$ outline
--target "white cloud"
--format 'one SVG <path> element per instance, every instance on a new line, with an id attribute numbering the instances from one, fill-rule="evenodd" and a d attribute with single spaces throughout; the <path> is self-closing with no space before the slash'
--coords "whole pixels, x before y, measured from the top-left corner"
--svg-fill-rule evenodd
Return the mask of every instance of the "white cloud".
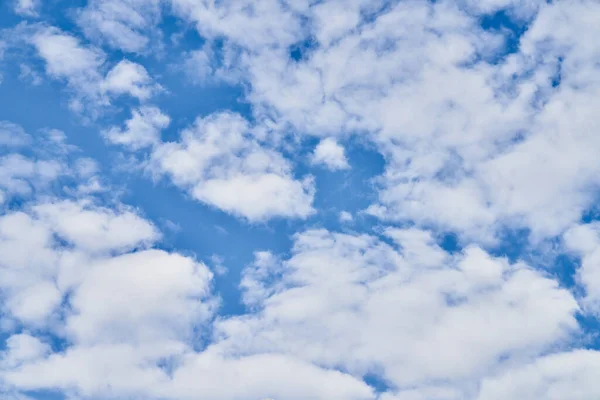
<path id="1" fill-rule="evenodd" d="M 14 12 L 19 15 L 29 17 L 39 17 L 39 9 L 41 5 L 40 0 L 14 0 Z"/>
<path id="2" fill-rule="evenodd" d="M 67 201 L 43 203 L 34 206 L 33 211 L 40 219 L 51 226 L 53 231 L 62 238 L 80 248 L 91 253 L 101 253 L 111 251 L 127 251 L 139 246 L 144 247 L 156 241 L 159 235 L 154 226 L 131 211 L 126 209 L 117 211 L 94 206 L 86 201 L 75 202 Z"/>
<path id="3" fill-rule="evenodd" d="M 597 316 L 600 299 L 600 229 L 597 223 L 580 224 L 581 214 L 597 200 L 598 178 L 597 147 L 600 45 L 583 37 L 597 37 L 600 7 L 593 1 L 560 2 L 499 0 L 426 2 L 404 1 L 384 7 L 378 2 L 357 1 L 339 2 L 274 1 L 207 2 L 171 0 L 174 12 L 196 27 L 207 45 L 186 55 L 199 80 L 227 78 L 245 85 L 253 123 L 236 114 L 220 113 L 197 119 L 175 142 L 161 142 L 160 134 L 170 121 L 157 107 L 135 106 L 124 126 L 102 131 L 108 141 L 136 150 L 148 147 L 148 172 L 166 177 L 198 201 L 255 222 L 274 217 L 304 218 L 312 214 L 315 187 L 311 177 L 298 177 L 279 147 L 287 138 L 320 140 L 311 160 L 332 169 L 350 168 L 339 140 L 354 136 L 383 154 L 386 170 L 378 180 L 379 197 L 368 212 L 412 229 L 382 229 L 377 236 L 310 230 L 295 234 L 291 253 L 256 252 L 256 260 L 242 272 L 241 286 L 246 314 L 216 317 L 217 298 L 211 293 L 212 275 L 202 262 L 154 247 L 160 236 L 153 223 L 118 202 L 107 204 L 88 196 L 100 187 L 94 162 L 69 163 L 68 147 L 57 130 L 49 133 L 56 148 L 45 155 L 4 154 L 0 159 L 0 199 L 22 196 L 22 201 L 0 214 L 0 290 L 3 314 L 0 326 L 9 337 L 0 362 L 2 384 L 21 390 L 58 389 L 75 398 L 218 399 L 492 400 L 497 399 L 586 400 L 598 397 L 598 352 L 580 349 L 578 311 Z M 28 37 L 44 61 L 48 76 L 67 82 L 75 107 L 97 109 L 109 105 L 114 96 L 129 95 L 144 103 L 160 90 L 142 65 L 125 60 L 112 64 L 113 57 L 59 29 L 35 26 Z M 96 0 L 74 15 L 90 41 L 136 54 L 152 49 L 162 6 L 159 2 Z M 532 243 L 562 236 L 565 248 L 582 258 L 575 282 L 585 290 L 577 298 L 538 266 L 491 256 L 480 246 L 497 243 L 505 227 L 530 229 Z M 515 53 L 500 57 L 509 30 L 482 31 L 481 16 L 503 9 L 531 22 Z M 0 143 L 17 149 L 31 142 L 18 126 L 0 123 Z M 437 245 L 434 234 L 456 230 L 465 249 L 450 254 Z M 74 190 L 54 193 L 49 189 L 64 176 L 81 181 Z M 363 380 L 371 374 L 390 386 L 387 393 L 377 395 Z M 223 43 L 223 55 L 210 53 L 214 43 Z M 54 338 L 64 343 L 64 350 L 52 351 Z M 353 216 L 343 211 L 339 221 L 350 222 Z M 291 60 L 291 49 L 301 54 Z"/>
<path id="4" fill-rule="evenodd" d="M 22 29 L 25 39 L 33 45 L 40 57 L 44 60 L 46 72 L 52 78 L 65 81 L 72 94 L 69 105 L 74 111 L 95 117 L 101 109 L 110 105 L 111 97 L 122 95 L 129 95 L 143 102 L 161 90 L 161 86 L 153 82 L 146 69 L 141 65 L 125 59 L 121 60 L 106 72 L 109 66 L 106 62 L 107 56 L 101 49 L 84 43 L 77 37 L 54 27 L 37 26 L 30 29 Z"/>
<path id="5" fill-rule="evenodd" d="M 33 160 L 18 154 L 13 153 L 0 157 L 0 188 L 4 189 L 5 196 L 12 195 L 18 195 L 22 196 L 27 195 L 35 188 L 41 188 L 46 187 L 60 175 L 64 170 L 65 166 L 60 162 L 53 160 Z"/>
<path id="6" fill-rule="evenodd" d="M 346 158 L 344 148 L 331 138 L 327 138 L 320 141 L 316 147 L 312 156 L 312 162 L 315 164 L 322 164 L 332 170 L 341 170 L 350 168 L 350 167 Z"/>
<path id="7" fill-rule="evenodd" d="M 600 389 L 597 384 L 600 373 L 600 353 L 590 350 L 580 350 L 566 353 L 560 353 L 541 358 L 529 365 L 517 368 L 497 377 L 487 379 L 482 383 L 481 391 L 476 400 L 492 400 L 511 399 L 534 400 L 559 400 L 563 399 L 582 400 L 591 400 L 600 396 Z"/>
<path id="8" fill-rule="evenodd" d="M 16 124 L 6 121 L 0 121 L 0 145 L 7 147 L 6 148 L 23 146 L 29 144 L 32 138 L 24 131 L 22 127 Z"/>
<path id="9" fill-rule="evenodd" d="M 251 221 L 257 221 L 279 216 L 288 217 L 305 217 L 314 212 L 311 205 L 315 188 L 310 177 L 300 180 L 293 178 L 290 164 L 277 152 L 264 146 L 252 133 L 249 124 L 237 114 L 221 113 L 197 119 L 194 125 L 182 132 L 180 141 L 163 143 L 156 146 L 153 151 L 150 167 L 155 174 L 169 176 L 176 185 L 188 190 L 194 198 L 227 212 L 244 217 Z"/>
<path id="10" fill-rule="evenodd" d="M 345 223 L 351 222 L 353 221 L 353 217 L 352 214 L 346 211 L 341 211 L 339 215 L 339 218 L 340 222 Z"/>
<path id="11" fill-rule="evenodd" d="M 247 304 L 260 312 L 255 314 L 219 321 L 216 328 L 226 339 L 216 346 L 242 354 L 279 351 L 324 366 L 341 368 L 358 376 L 376 372 L 399 391 L 427 387 L 432 382 L 442 382 L 464 391 L 462 398 L 469 398 L 468 382 L 504 366 L 501 356 L 512 362 L 536 355 L 568 337 L 577 326 L 574 315 L 579 307 L 570 293 L 524 264 L 509 264 L 506 260 L 493 258 L 477 247 L 468 248 L 461 254 L 451 256 L 432 243 L 431 235 L 417 230 L 389 230 L 388 234 L 401 246 L 398 250 L 373 237 L 338 234 L 318 230 L 297 234 L 291 258 L 282 262 L 268 254 L 258 253 L 256 264 L 248 269 L 242 282 Z"/>
<path id="12" fill-rule="evenodd" d="M 145 52 L 151 48 L 151 38 L 160 35 L 154 30 L 161 18 L 161 6 L 159 0 L 129 0 L 125 1 L 105 0 L 93 0 L 87 6 L 79 10 L 77 17 L 77 22 L 88 38 L 108 45 L 126 52 L 141 53 Z"/>
<path id="13" fill-rule="evenodd" d="M 152 83 L 152 80 L 144 67 L 139 64 L 126 60 L 122 60 L 109 71 L 105 79 L 102 83 L 102 90 L 108 93 L 119 94 L 128 94 L 141 100 L 145 100 L 151 97 L 153 93 L 160 89 L 160 87 Z"/>
<path id="14" fill-rule="evenodd" d="M 193 83 L 202 84 L 209 82 L 214 75 L 215 69 L 212 64 L 213 55 L 209 46 L 205 46 L 201 49 L 192 51 L 186 54 L 183 63 L 183 69 Z"/>
<path id="15" fill-rule="evenodd" d="M 166 115 L 162 113 L 160 109 L 150 106 L 145 106 L 133 111 L 131 118 L 125 122 L 125 129 L 120 129 L 114 126 L 103 133 L 107 140 L 114 144 L 118 144 L 126 146 L 134 150 L 153 145 L 160 142 L 160 138 L 161 130 L 166 128 L 170 123 L 170 118 Z"/>
<path id="16" fill-rule="evenodd" d="M 256 50 L 269 46 L 282 46 L 291 45 L 299 38 L 303 27 L 294 12 L 299 8 L 305 8 L 304 2 L 289 2 L 285 4 L 272 0 L 249 1 L 245 0 L 233 3 L 218 3 L 198 2 L 191 0 L 171 0 L 175 11 L 181 17 L 194 21 L 201 35 L 210 38 L 222 36 L 226 37 L 234 42 Z"/>
<path id="17" fill-rule="evenodd" d="M 582 300 L 584 307 L 593 314 L 600 315 L 600 223 L 594 221 L 593 223 L 575 226 L 567 231 L 564 236 L 564 242 L 567 249 L 581 258 L 581 262 L 576 275 L 578 282 L 582 285 L 585 290 L 585 295 Z"/>
<path id="18" fill-rule="evenodd" d="M 19 68 L 20 70 L 19 79 L 29 82 L 33 85 L 36 86 L 41 84 L 42 83 L 42 79 L 40 75 L 34 70 L 29 66 L 25 64 L 20 64 Z"/>
<path id="19" fill-rule="evenodd" d="M 65 330 L 78 343 L 89 345 L 104 343 L 128 343 L 134 346 L 147 344 L 162 345 L 168 341 L 188 340 L 193 338 L 193 326 L 203 324 L 211 314 L 210 303 L 201 302 L 209 296 L 209 283 L 212 276 L 205 265 L 196 263 L 190 258 L 157 250 L 147 251 L 124 255 L 107 260 L 101 260 L 91 265 L 83 280 L 72 295 L 71 304 L 73 313 L 66 322 Z"/>
<path id="20" fill-rule="evenodd" d="M 1 361 L 3 367 L 13 367 L 24 362 L 37 359 L 44 356 L 50 352 L 50 346 L 42 342 L 37 338 L 27 333 L 11 335 L 6 341 L 6 350 Z"/>
<path id="21" fill-rule="evenodd" d="M 405 221 L 457 231 L 470 240 L 492 243 L 505 227 L 531 229 L 533 243 L 560 234 L 577 220 L 594 199 L 598 173 L 591 149 L 597 148 L 594 132 L 598 84 L 593 71 L 598 62 L 599 46 L 577 39 L 596 35 L 598 4 L 582 0 L 572 4 L 532 1 L 525 4 L 507 0 L 440 2 L 402 2 L 379 11 L 377 6 L 357 1 L 340 3 L 332 1 L 311 6 L 304 2 L 292 2 L 285 8 L 266 0 L 251 6 L 208 5 L 179 0 L 174 3 L 183 17 L 198 24 L 199 32 L 210 39 L 224 38 L 239 47 L 238 71 L 249 86 L 248 98 L 259 120 L 273 120 L 274 128 L 322 137 L 357 134 L 375 144 L 386 159 L 386 170 L 380 181 L 379 216 L 385 219 Z M 484 31 L 480 24 L 482 14 L 491 14 L 501 9 L 524 24 L 531 21 L 514 54 L 498 59 L 511 30 Z M 301 60 L 291 60 L 288 49 L 293 45 L 303 49 Z M 552 87 L 557 71 L 561 76 L 559 88 Z"/>

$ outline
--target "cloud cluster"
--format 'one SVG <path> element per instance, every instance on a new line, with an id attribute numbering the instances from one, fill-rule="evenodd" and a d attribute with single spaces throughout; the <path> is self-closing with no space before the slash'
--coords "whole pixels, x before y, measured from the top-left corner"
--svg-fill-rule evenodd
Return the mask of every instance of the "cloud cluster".
<path id="1" fill-rule="evenodd" d="M 197 119 L 192 125 L 181 132 L 178 141 L 166 142 L 161 140 L 161 131 L 169 125 L 170 118 L 155 107 L 146 107 L 133 111 L 132 118 L 125 122 L 125 129 L 114 127 L 106 131 L 104 135 L 111 143 L 124 145 L 134 150 L 150 146 L 148 170 L 157 177 L 166 176 L 176 185 L 189 192 L 192 197 L 202 202 L 251 221 L 261 221 L 274 217 L 304 218 L 313 213 L 312 203 L 314 192 L 314 185 L 310 176 L 300 179 L 295 178 L 290 164 L 280 153 L 263 143 L 250 124 L 238 114 L 222 112 Z"/>
<path id="2" fill-rule="evenodd" d="M 2 33 L 8 38 L 6 48 L 14 53 L 13 57 L 17 58 L 23 55 L 18 51 L 25 45 L 32 47 L 37 57 L 43 61 L 46 75 L 51 78 L 64 82 L 71 94 L 69 105 L 71 109 L 87 117 L 97 117 L 101 110 L 111 104 L 111 100 L 124 95 L 130 96 L 142 102 L 147 100 L 162 89 L 149 75 L 146 69 L 140 64 L 124 59 L 114 64 L 107 62 L 108 55 L 100 48 L 86 43 L 76 36 L 59 28 L 41 24 L 22 25 Z M 31 66 L 24 64 L 23 77 L 34 76 L 35 82 L 40 83 L 42 79 L 36 70 L 31 69 Z"/>
<path id="3" fill-rule="evenodd" d="M 319 213 L 316 189 L 321 167 L 350 174 L 357 165 L 345 150 L 352 146 L 375 148 L 386 163 L 376 181 L 376 197 L 366 209 L 337 208 L 341 234 L 326 221 L 305 224 L 293 235 L 290 252 L 256 249 L 255 259 L 240 272 L 241 312 L 222 316 L 211 269 L 189 253 L 163 248 L 157 226 L 134 207 L 96 195 L 108 190 L 94 160 L 76 157 L 63 132 L 47 129 L 34 138 L 13 122 L 0 122 L 0 332 L 8 339 L 0 354 L 0 395 L 20 399 L 21 393 L 50 389 L 80 399 L 353 400 L 591 400 L 599 397 L 600 353 L 590 347 L 587 319 L 596 321 L 600 313 L 600 223 L 583 218 L 600 196 L 600 170 L 597 163 L 600 45 L 591 39 L 599 35 L 600 6 L 594 1 L 441 0 L 369 1 L 242 0 L 238 1 L 152 0 L 94 0 L 71 14 L 83 35 L 44 24 L 22 23 L 2 36 L 9 49 L 24 43 L 44 65 L 45 76 L 65 84 L 73 111 L 96 118 L 120 98 L 134 99 L 124 125 L 98 126 L 106 142 L 119 146 L 151 177 L 166 180 L 197 201 L 255 224 L 275 218 L 304 219 Z M 240 85 L 251 111 L 245 114 L 224 110 L 195 114 L 185 128 L 153 100 L 162 87 L 143 65 L 163 50 L 161 25 L 164 13 L 198 30 L 198 48 L 183 50 L 183 80 Z M 570 258 L 573 282 L 559 281 L 559 273 L 526 252 L 531 249 L 545 262 L 557 253 Z M 508 231 L 527 232 L 526 248 L 510 259 L 497 255 L 513 244 L 503 236 Z M 21 0 L 13 4 L 17 15 L 39 17 L 41 3 Z M 441 237 L 450 231 L 459 238 L 454 250 L 442 244 Z M 380 226 L 365 232 L 364 214 L 375 216 Z M 306 154 L 306 173 L 293 163 Z M 35 76 L 27 63 L 22 77 Z"/>
<path id="4" fill-rule="evenodd" d="M 585 0 L 568 3 L 528 2 L 526 6 L 507 1 L 467 2 L 441 2 L 409 1 L 387 6 L 371 2 L 328 2 L 312 6 L 304 2 L 287 2 L 285 7 L 266 0 L 234 7 L 224 4 L 210 5 L 183 1 L 173 1 L 181 15 L 198 24 L 199 33 L 211 39 L 227 38 L 226 45 L 242 53 L 237 72 L 251 88 L 247 96 L 258 119 L 272 120 L 282 131 L 291 128 L 302 134 L 328 137 L 329 142 L 353 133 L 374 142 L 387 160 L 386 169 L 380 180 L 379 202 L 368 211 L 384 220 L 407 221 L 459 232 L 469 240 L 481 238 L 492 243 L 504 228 L 531 230 L 534 241 L 560 234 L 577 220 L 596 198 L 597 174 L 592 149 L 597 147 L 594 132 L 597 87 L 593 72 L 598 61 L 598 46 L 577 39 L 595 35 L 597 4 Z M 485 29 L 480 21 L 501 10 L 526 28 L 514 51 L 508 46 L 514 33 L 505 29 Z M 345 165 L 338 156 L 337 167 Z"/>

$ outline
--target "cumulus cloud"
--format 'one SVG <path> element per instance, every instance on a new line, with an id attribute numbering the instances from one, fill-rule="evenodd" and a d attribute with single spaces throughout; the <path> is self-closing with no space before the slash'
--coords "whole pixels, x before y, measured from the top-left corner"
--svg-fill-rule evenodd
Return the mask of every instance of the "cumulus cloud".
<path id="1" fill-rule="evenodd" d="M 598 378 L 598 371 L 600 360 L 600 353 L 592 350 L 582 350 L 573 352 L 554 354 L 540 359 L 531 364 L 516 369 L 497 377 L 485 380 L 482 385 L 480 393 L 476 400 L 497 400 L 510 398 L 528 400 L 538 399 L 543 400 L 557 400 L 567 398 L 575 400 L 586 400 L 595 398 L 600 395 L 600 390 L 595 383 Z"/>
<path id="2" fill-rule="evenodd" d="M 161 130 L 167 127 L 170 123 L 170 118 L 155 107 L 150 106 L 146 106 L 134 111 L 133 109 L 131 118 L 125 122 L 125 129 L 113 127 L 105 131 L 104 135 L 108 141 L 114 144 L 122 145 L 134 150 L 153 145 L 160 142 L 160 138 Z"/>
<path id="3" fill-rule="evenodd" d="M 40 0 L 14 0 L 14 12 L 19 15 L 27 17 L 39 17 L 39 9 L 41 5 Z"/>
<path id="4" fill-rule="evenodd" d="M 290 163 L 279 153 L 263 145 L 253 134 L 247 121 L 237 114 L 227 113 L 220 113 L 197 119 L 194 125 L 183 131 L 178 142 L 167 142 L 155 147 L 152 153 L 150 167 L 153 172 L 160 175 L 166 175 L 178 186 L 187 189 L 194 198 L 225 211 L 241 216 L 251 221 L 257 221 L 279 216 L 286 217 L 305 217 L 313 213 L 312 202 L 314 191 L 313 183 L 310 177 L 299 180 L 293 177 Z"/>
<path id="5" fill-rule="evenodd" d="M 88 3 L 86 7 L 78 10 L 77 22 L 88 38 L 126 52 L 141 53 L 149 50 L 151 37 L 159 35 L 154 29 L 160 20 L 161 14 L 160 1 L 156 0 L 151 1 L 139 0 L 117 1 L 113 0 L 95 0 Z"/>
<path id="6" fill-rule="evenodd" d="M 593 130 L 597 80 L 592 77 L 598 49 L 576 38 L 594 36 L 596 7 L 592 2 L 563 3 L 495 1 L 401 2 L 379 12 L 379 5 L 358 1 L 340 3 L 332 1 L 312 6 L 299 1 L 285 8 L 265 0 L 244 8 L 221 4 L 214 7 L 183 1 L 173 1 L 182 16 L 197 23 L 199 32 L 210 39 L 225 37 L 245 54 L 238 60 L 242 78 L 250 87 L 248 95 L 256 114 L 273 120 L 283 130 L 294 127 L 298 132 L 323 137 L 356 132 L 374 142 L 387 160 L 385 174 L 381 177 L 379 202 L 371 208 L 372 213 L 386 220 L 407 221 L 457 231 L 466 237 L 493 242 L 504 228 L 531 229 L 533 242 L 561 234 L 592 204 L 597 183 L 591 150 L 596 147 Z M 503 55 L 506 41 L 515 33 L 500 29 L 489 31 L 481 27 L 481 18 L 501 11 L 527 28 L 514 54 Z M 289 48 L 300 48 L 300 57 L 291 58 Z M 559 25 L 573 29 L 552 29 Z M 264 30 L 276 32 L 267 37 Z"/>
<path id="7" fill-rule="evenodd" d="M 74 111 L 87 113 L 92 116 L 96 115 L 99 110 L 110 105 L 111 96 L 128 95 L 143 101 L 148 99 L 162 88 L 153 81 L 146 69 L 141 65 L 125 59 L 108 68 L 106 53 L 99 48 L 85 43 L 78 37 L 55 27 L 41 25 L 21 28 L 16 30 L 19 36 L 28 43 L 32 44 L 40 58 L 44 61 L 46 74 L 55 79 L 65 81 L 72 94 L 70 106 Z"/>
<path id="8" fill-rule="evenodd" d="M 600 305 L 600 228 L 597 222 L 581 222 L 599 195 L 597 152 L 600 45 L 589 37 L 597 37 L 600 6 L 591 0 L 564 2 L 497 0 L 404 1 L 395 3 L 361 0 L 312 2 L 267 0 L 227 2 L 194 1 L 94 0 L 72 12 L 85 37 L 45 25 L 21 25 L 13 30 L 35 49 L 49 77 L 67 85 L 72 109 L 96 115 L 123 96 L 135 99 L 123 126 L 99 127 L 106 141 L 143 155 L 142 167 L 156 178 L 164 178 L 197 201 L 255 223 L 277 218 L 308 219 L 321 204 L 311 172 L 296 173 L 290 154 L 311 154 L 308 168 L 351 169 L 342 144 L 348 140 L 381 154 L 384 165 L 365 213 L 378 218 L 374 230 L 345 210 L 338 215 L 346 233 L 320 228 L 330 221 L 294 221 L 291 249 L 256 249 L 255 259 L 240 272 L 240 312 L 220 315 L 218 287 L 203 262 L 164 247 L 155 223 L 144 218 L 141 210 L 93 195 L 102 190 L 97 163 L 87 158 L 76 159 L 61 132 L 49 130 L 39 143 L 15 124 L 0 122 L 0 254 L 1 331 L 8 340 L 0 355 L 0 394 L 19 398 L 19 392 L 54 389 L 74 398 L 214 399 L 465 400 L 526 399 L 597 399 L 598 351 L 586 348 Z M 172 119 L 150 102 L 161 89 L 148 72 L 161 40 L 165 12 L 199 33 L 199 48 L 182 50 L 186 82 L 241 84 L 249 113 L 195 111 L 196 120 L 168 141 L 160 138 Z M 560 273 L 532 256 L 539 253 L 545 262 L 557 253 L 572 256 L 574 282 L 559 281 Z M 525 232 L 527 244 L 516 243 L 502 236 L 507 231 Z M 36 16 L 35 2 L 22 2 L 24 15 Z M 440 244 L 448 231 L 457 235 L 457 246 Z M 136 62 L 121 58 L 121 52 L 134 53 Z M 333 210 L 355 209 L 352 204 L 338 204 Z M 315 149 L 298 148 L 317 141 Z M 235 279 L 234 268 L 223 279 Z"/>
<path id="9" fill-rule="evenodd" d="M 148 99 L 158 87 L 152 84 L 152 81 L 145 68 L 139 64 L 126 60 L 121 61 L 110 70 L 102 83 L 102 89 L 108 93 L 121 94 L 128 94 L 141 100 Z"/>
<path id="10" fill-rule="evenodd" d="M 22 127 L 16 124 L 6 121 L 0 121 L 0 145 L 5 146 L 9 148 L 23 146 L 30 143 L 31 137 L 24 131 Z"/>
<path id="11" fill-rule="evenodd" d="M 237 352 L 264 352 L 277 350 L 320 365 L 339 368 L 360 376 L 376 372 L 399 391 L 428 387 L 433 382 L 444 382 L 462 390 L 462 398 L 470 397 L 468 381 L 504 367 L 501 359 L 514 360 L 537 355 L 564 339 L 578 326 L 573 315 L 579 308 L 572 295 L 552 281 L 523 263 L 509 264 L 506 260 L 494 258 L 478 247 L 467 248 L 462 254 L 452 256 L 436 246 L 428 232 L 390 229 L 385 233 L 398 244 L 391 246 L 372 236 L 339 234 L 321 230 L 309 231 L 296 235 L 291 259 L 281 261 L 267 254 L 259 253 L 255 264 L 248 269 L 242 282 L 247 304 L 260 312 L 252 315 L 220 321 L 216 326 L 225 338 L 222 346 Z"/>
<path id="12" fill-rule="evenodd" d="M 349 169 L 350 167 L 346 158 L 344 148 L 331 138 L 327 138 L 319 142 L 319 143 L 316 147 L 312 156 L 312 162 L 316 164 L 324 164 L 328 169 L 335 170 Z"/>

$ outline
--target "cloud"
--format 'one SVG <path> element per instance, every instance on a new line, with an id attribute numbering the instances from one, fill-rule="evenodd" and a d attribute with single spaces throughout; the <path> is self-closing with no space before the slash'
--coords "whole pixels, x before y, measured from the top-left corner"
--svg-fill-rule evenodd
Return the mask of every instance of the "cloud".
<path id="1" fill-rule="evenodd" d="M 8 147 L 17 147 L 26 145 L 30 143 L 31 137 L 24 131 L 22 127 L 16 124 L 6 121 L 0 121 L 0 145 Z"/>
<path id="2" fill-rule="evenodd" d="M 597 372 L 600 365 L 600 355 L 597 351 L 589 350 L 581 350 L 564 353 L 560 353 L 541 358 L 530 364 L 511 371 L 498 377 L 485 380 L 482 384 L 480 393 L 476 400 L 491 400 L 513 398 L 528 400 L 557 400 L 567 398 L 575 400 L 584 400 L 596 398 L 600 395 L 600 390 L 595 383 L 598 376 Z"/>
<path id="3" fill-rule="evenodd" d="M 345 223 L 352 222 L 354 218 L 353 218 L 352 214 L 346 211 L 341 211 L 339 215 L 339 219 L 341 223 Z"/>
<path id="4" fill-rule="evenodd" d="M 114 48 L 133 53 L 145 53 L 151 48 L 151 38 L 160 35 L 154 30 L 161 18 L 161 10 L 160 1 L 156 0 L 147 1 L 133 0 L 122 1 L 108 0 L 96 0 L 90 2 L 87 6 L 78 10 L 76 21 L 87 37 L 100 43 L 105 43 Z"/>
<path id="5" fill-rule="evenodd" d="M 316 147 L 312 156 L 312 162 L 315 164 L 324 164 L 328 169 L 335 170 L 341 170 L 350 168 L 350 167 L 346 158 L 344 148 L 331 138 L 327 138 L 319 142 L 319 143 Z"/>
<path id="6" fill-rule="evenodd" d="M 40 0 L 14 0 L 14 12 L 18 15 L 28 17 L 39 17 L 39 9 L 41 6 Z"/>
<path id="7" fill-rule="evenodd" d="M 525 4 L 496 0 L 481 2 L 401 2 L 383 9 L 358 1 L 340 3 L 332 1 L 312 6 L 297 2 L 285 9 L 266 0 L 245 8 L 222 5 L 213 7 L 182 1 L 173 1 L 181 16 L 198 24 L 199 33 L 212 40 L 224 37 L 243 54 L 237 62 L 241 80 L 248 84 L 248 97 L 259 120 L 273 120 L 275 129 L 293 129 L 300 135 L 310 135 L 334 142 L 339 135 L 355 135 L 374 144 L 386 159 L 385 172 L 379 180 L 379 200 L 372 208 L 380 218 L 392 221 L 410 221 L 423 226 L 455 231 L 469 240 L 493 243 L 504 229 L 530 229 L 532 243 L 559 235 L 576 221 L 596 198 L 597 175 L 590 150 L 596 147 L 593 129 L 598 85 L 593 73 L 598 57 L 597 48 L 576 39 L 595 35 L 596 5 L 585 1 L 568 4 L 535 1 Z M 480 18 L 502 11 L 526 30 L 512 54 L 507 54 L 506 42 L 513 33 L 506 29 L 484 30 Z M 292 59 L 289 48 L 296 48 L 301 56 Z M 551 28 L 558 25 L 573 27 L 559 30 Z M 266 38 L 265 29 L 275 32 Z M 260 15 L 261 25 L 253 23 Z"/>
<path id="8" fill-rule="evenodd" d="M 569 337 L 578 328 L 573 314 L 578 310 L 577 302 L 569 292 L 523 263 L 510 264 L 504 259 L 493 258 L 480 248 L 470 247 L 460 254 L 450 255 L 435 245 L 429 233 L 421 231 L 389 229 L 385 233 L 398 244 L 391 246 L 372 236 L 340 234 L 318 229 L 297 234 L 291 257 L 283 261 L 267 253 L 258 253 L 256 263 L 245 272 L 242 282 L 245 302 L 257 313 L 218 321 L 217 328 L 224 340 L 216 345 L 241 354 L 278 351 L 322 366 L 340 368 L 360 377 L 375 372 L 400 393 L 411 388 L 425 388 L 436 382 L 464 391 L 461 398 L 469 398 L 468 383 L 500 368 L 510 368 L 510 363 L 536 356 Z"/>
<path id="9" fill-rule="evenodd" d="M 229 113 L 220 113 L 197 119 L 194 125 L 183 131 L 179 141 L 162 143 L 154 148 L 149 168 L 156 174 L 169 176 L 174 184 L 187 190 L 197 200 L 252 221 L 258 221 L 277 216 L 303 218 L 313 213 L 312 202 L 315 187 L 309 176 L 300 181 L 293 177 L 290 164 L 277 152 L 264 146 L 252 133 L 251 127 L 240 115 Z"/>
<path id="10" fill-rule="evenodd" d="M 139 64 L 126 60 L 122 60 L 109 71 L 102 83 L 102 88 L 104 92 L 116 94 L 128 94 L 141 100 L 145 100 L 151 97 L 153 93 L 161 88 L 153 83 L 145 68 Z"/>
<path id="11" fill-rule="evenodd" d="M 591 313 L 597 315 L 600 313 L 600 225 L 597 221 L 592 223 L 575 226 L 568 230 L 565 234 L 563 238 L 566 249 L 581 259 L 575 276 L 585 291 L 585 294 L 581 300 L 585 308 Z"/>
<path id="12" fill-rule="evenodd" d="M 47 25 L 23 23 L 11 31 L 36 50 L 48 77 L 66 85 L 73 110 L 96 117 L 125 97 L 132 97 L 131 116 L 121 125 L 103 127 L 104 120 L 91 118 L 107 141 L 135 152 L 129 156 L 156 179 L 165 179 L 197 201 L 254 223 L 276 218 L 300 219 L 275 232 L 277 250 L 256 249 L 255 260 L 240 271 L 241 310 L 236 314 L 219 312 L 219 289 L 237 276 L 239 269 L 217 279 L 203 262 L 164 245 L 155 223 L 145 218 L 141 210 L 95 193 L 109 191 L 94 160 L 77 156 L 61 131 L 45 129 L 34 139 L 16 124 L 0 122 L 0 255 L 0 332 L 8 339 L 0 355 L 0 394 L 18 399 L 25 392 L 52 389 L 70 398 L 219 399 L 460 400 L 597 398 L 598 351 L 585 348 L 600 305 L 600 224 L 581 220 L 598 198 L 597 136 L 600 46 L 588 37 L 597 37 L 600 8 L 592 1 L 559 2 L 498 0 L 404 1 L 392 4 L 359 0 L 318 2 L 265 0 L 230 2 L 191 1 L 94 0 L 72 13 L 85 37 Z M 251 111 L 243 115 L 225 111 L 203 114 L 173 139 L 163 141 L 160 134 L 170 126 L 170 117 L 150 102 L 162 89 L 147 72 L 161 69 L 152 57 L 159 54 L 163 33 L 180 24 L 197 28 L 197 49 L 183 49 L 184 82 L 240 84 Z M 321 204 L 312 174 L 294 171 L 294 154 L 306 154 L 302 144 L 317 142 L 309 163 L 337 170 L 350 169 L 343 145 L 348 140 L 380 153 L 385 163 L 366 212 L 379 219 L 371 231 L 366 220 L 341 233 L 317 227 L 329 222 L 309 219 Z M 560 281 L 548 260 L 556 254 L 572 257 L 574 282 Z M 448 232 L 456 234 L 459 244 L 451 252 L 439 244 Z M 527 244 L 504 238 L 505 231 L 526 232 Z M 520 25 L 520 29 L 485 28 L 487 21 Z M 233 247 L 225 260 L 243 260 L 241 250 Z M 291 250 L 278 242 L 292 230 Z M 231 239 L 239 238 L 237 227 L 226 225 Z M 340 223 L 352 222 L 352 214 L 340 212 Z M 21 68 L 24 76 L 34 79 L 34 69 Z M 122 58 L 122 53 L 134 53 L 136 62 Z M 223 260 L 212 259 L 217 274 Z M 187 243 L 184 223 L 179 236 Z M 209 230 L 222 222 L 207 221 Z"/>
<path id="13" fill-rule="evenodd" d="M 16 36 L 33 46 L 40 58 L 44 61 L 46 74 L 52 78 L 66 82 L 71 93 L 70 106 L 72 110 L 89 116 L 96 117 L 102 109 L 110 106 L 111 98 L 122 95 L 128 95 L 136 98 L 141 101 L 147 100 L 162 89 L 159 85 L 153 82 L 146 69 L 140 64 L 124 59 L 109 68 L 106 53 L 99 48 L 83 43 L 78 37 L 54 27 L 42 25 L 32 25 L 15 28 Z M 21 42 L 17 40 L 12 46 L 20 46 Z"/>
<path id="14" fill-rule="evenodd" d="M 102 181 L 97 174 L 97 167 L 93 160 L 83 157 L 76 157 L 77 148 L 65 142 L 65 136 L 63 132 L 53 129 L 41 129 L 34 137 L 25 132 L 21 126 L 3 120 L 0 124 L 0 141 L 4 140 L 4 147 L 0 153 L 0 202 L 7 206 L 14 200 L 20 201 L 44 194 L 57 186 L 62 186 L 64 192 L 98 192 L 104 190 Z"/>
<path id="15" fill-rule="evenodd" d="M 125 146 L 133 150 L 135 150 L 159 143 L 161 130 L 166 128 L 170 123 L 170 117 L 162 113 L 160 109 L 150 106 L 145 106 L 133 111 L 131 118 L 125 122 L 125 129 L 113 127 L 103 132 L 105 137 L 111 143 Z"/>

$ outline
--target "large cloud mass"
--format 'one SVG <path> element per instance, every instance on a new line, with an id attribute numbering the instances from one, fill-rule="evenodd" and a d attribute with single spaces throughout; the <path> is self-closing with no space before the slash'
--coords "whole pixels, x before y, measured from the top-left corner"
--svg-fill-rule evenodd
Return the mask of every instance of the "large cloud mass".
<path id="1" fill-rule="evenodd" d="M 600 73 L 600 4 L 590 0 L 539 1 L 489 0 L 320 1 L 290 0 L 92 0 L 78 6 L 21 0 L 6 5 L 15 14 L 0 23 L 0 90 L 9 101 L 0 100 L 0 276 L 0 397 L 12 399 L 277 400 L 594 400 L 599 397 L 600 361 L 597 332 L 600 309 L 599 137 Z M 17 110 L 24 96 L 32 110 Z"/>

